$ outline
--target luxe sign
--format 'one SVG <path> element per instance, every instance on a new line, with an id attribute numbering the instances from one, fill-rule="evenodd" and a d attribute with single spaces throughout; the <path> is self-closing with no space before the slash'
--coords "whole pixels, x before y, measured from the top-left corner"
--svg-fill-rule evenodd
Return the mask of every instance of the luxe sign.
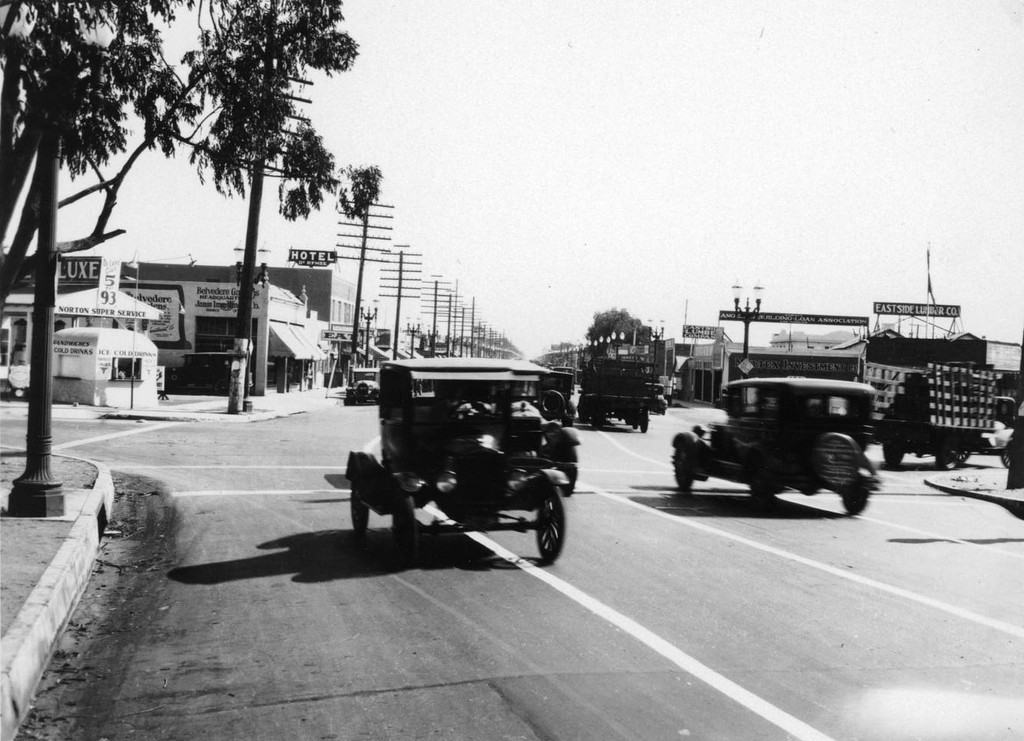
<path id="1" fill-rule="evenodd" d="M 289 262 L 308 267 L 322 267 L 331 265 L 336 263 L 338 254 L 334 251 L 318 250 L 294 249 L 289 249 Z"/>

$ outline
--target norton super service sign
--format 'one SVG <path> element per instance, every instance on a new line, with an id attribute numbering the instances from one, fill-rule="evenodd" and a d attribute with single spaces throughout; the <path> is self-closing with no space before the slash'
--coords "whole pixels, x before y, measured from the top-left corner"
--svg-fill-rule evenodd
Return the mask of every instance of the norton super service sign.
<path id="1" fill-rule="evenodd" d="M 957 318 L 961 316 L 961 305 L 949 305 L 896 302 L 874 302 L 874 313 L 881 315 L 916 316 L 929 316 Z"/>

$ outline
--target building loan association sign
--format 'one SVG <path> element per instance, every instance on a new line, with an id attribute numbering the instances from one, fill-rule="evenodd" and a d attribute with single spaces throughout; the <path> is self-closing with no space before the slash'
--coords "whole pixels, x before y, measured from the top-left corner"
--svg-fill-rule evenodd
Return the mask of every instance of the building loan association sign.
<path id="1" fill-rule="evenodd" d="M 828 315 L 781 313 L 770 313 L 762 312 L 749 319 L 755 322 L 789 324 L 813 325 L 854 326 L 869 326 L 869 317 L 841 315 Z M 741 312 L 733 311 L 719 311 L 719 321 L 743 321 L 747 318 Z"/>

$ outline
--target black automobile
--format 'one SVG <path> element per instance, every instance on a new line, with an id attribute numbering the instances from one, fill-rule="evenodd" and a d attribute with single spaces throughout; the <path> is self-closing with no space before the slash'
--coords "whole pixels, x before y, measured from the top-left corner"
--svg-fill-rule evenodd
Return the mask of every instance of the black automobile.
<path id="1" fill-rule="evenodd" d="M 354 368 L 352 383 L 348 386 L 344 399 L 344 405 L 349 406 L 354 405 L 375 404 L 379 403 L 379 368 Z"/>
<path id="2" fill-rule="evenodd" d="M 755 499 L 769 505 L 784 488 L 791 487 L 811 496 L 822 488 L 839 493 L 847 513 L 854 516 L 865 509 L 870 493 L 878 488 L 878 476 L 864 452 L 872 437 L 872 388 L 866 384 L 805 378 L 748 379 L 727 384 L 720 403 L 729 416 L 724 424 L 712 425 L 709 432 L 700 427 L 674 436 L 672 461 L 678 490 L 689 494 L 694 480 L 703 481 L 710 476 L 747 483 Z"/>
<path id="3" fill-rule="evenodd" d="M 541 395 L 541 402 L 540 411 L 545 420 L 556 420 L 564 426 L 572 426 L 576 415 L 576 408 L 573 399 L 575 381 L 573 372 L 553 369 L 540 379 Z"/>
<path id="4" fill-rule="evenodd" d="M 200 352 L 184 354 L 182 366 L 167 367 L 165 384 L 168 391 L 174 392 L 195 391 L 211 391 L 216 394 L 226 395 L 229 391 L 231 375 L 231 365 L 236 356 L 228 352 Z"/>
<path id="5" fill-rule="evenodd" d="M 401 559 L 408 566 L 417 560 L 419 533 L 513 530 L 535 532 L 542 563 L 552 563 L 562 552 L 567 522 L 562 501 L 571 482 L 566 470 L 575 469 L 575 462 L 551 460 L 547 452 L 563 447 L 544 442 L 544 420 L 539 411 L 541 381 L 550 371 L 531 362 L 458 358 L 385 362 L 380 369 L 380 403 L 381 461 L 364 452 L 349 453 L 346 475 L 351 484 L 351 516 L 355 535 L 362 537 L 367 530 L 369 510 L 392 517 L 392 530 Z M 415 512 L 431 504 L 432 523 L 421 525 Z"/>

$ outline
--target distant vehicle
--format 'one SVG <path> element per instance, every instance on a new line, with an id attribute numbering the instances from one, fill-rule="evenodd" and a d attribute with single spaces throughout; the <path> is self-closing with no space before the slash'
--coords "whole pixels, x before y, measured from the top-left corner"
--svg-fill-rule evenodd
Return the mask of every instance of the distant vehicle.
<path id="1" fill-rule="evenodd" d="M 899 466 L 906 453 L 935 457 L 935 467 L 940 470 L 949 470 L 964 463 L 971 454 L 995 454 L 1007 462 L 1006 446 L 1011 436 L 1016 410 L 1015 399 L 997 395 L 998 374 L 992 371 L 976 369 L 968 365 L 929 364 L 927 368 L 910 368 L 867 363 L 864 379 L 875 389 L 875 439 L 882 447 L 885 463 L 891 467 Z"/>
<path id="2" fill-rule="evenodd" d="M 542 391 L 540 400 L 541 404 L 540 411 L 545 420 L 554 420 L 559 422 L 564 426 L 572 426 L 576 415 L 576 407 L 573 398 L 575 388 L 574 376 L 570 368 L 569 372 L 552 369 L 551 372 L 541 378 L 540 385 Z"/>
<path id="3" fill-rule="evenodd" d="M 648 432 L 649 418 L 656 403 L 648 387 L 657 380 L 649 364 L 635 360 L 599 357 L 591 360 L 581 369 L 578 414 L 581 421 L 597 428 L 604 426 L 609 419 L 616 418 L 621 420 L 644 433 Z"/>
<path id="4" fill-rule="evenodd" d="M 364 452 L 350 451 L 345 475 L 351 483 L 350 504 L 353 529 L 358 538 L 366 533 L 369 510 L 392 517 L 392 530 L 402 562 L 409 566 L 416 561 L 420 529 L 433 534 L 499 530 L 534 531 L 542 563 L 551 563 L 558 558 L 564 545 L 566 517 L 562 500 L 572 483 L 565 469 L 575 469 L 575 452 L 572 461 L 560 462 L 547 456 L 567 446 L 545 438 L 546 424 L 538 410 L 540 381 L 550 371 L 529 362 L 474 358 L 432 359 L 383 362 L 381 369 L 380 425 L 381 461 Z M 433 502 L 448 520 L 437 516 L 431 525 L 420 525 L 414 511 Z M 576 433 L 560 429 L 552 432 Z"/>
<path id="5" fill-rule="evenodd" d="M 229 392 L 231 373 L 231 365 L 236 355 L 228 352 L 201 352 L 197 353 L 185 353 L 182 366 L 167 367 L 166 372 L 165 386 L 168 392 L 180 392 L 192 390 L 207 391 L 225 395 Z"/>
<path id="6" fill-rule="evenodd" d="M 878 488 L 879 478 L 864 452 L 872 437 L 872 387 L 855 382 L 797 378 L 767 378 L 738 381 L 726 385 L 721 402 L 728 416 L 726 423 L 712 426 L 708 435 L 700 426 L 674 437 L 672 462 L 679 491 L 689 493 L 694 480 L 706 480 L 709 476 L 747 483 L 755 500 L 768 505 L 786 486 L 810 495 L 823 488 L 839 493 L 848 515 L 857 515 L 866 507 L 870 493 Z"/>
<path id="7" fill-rule="evenodd" d="M 379 386 L 380 368 L 355 368 L 352 372 L 352 383 L 348 386 L 344 399 L 344 405 L 352 405 L 375 404 L 379 403 Z"/>

